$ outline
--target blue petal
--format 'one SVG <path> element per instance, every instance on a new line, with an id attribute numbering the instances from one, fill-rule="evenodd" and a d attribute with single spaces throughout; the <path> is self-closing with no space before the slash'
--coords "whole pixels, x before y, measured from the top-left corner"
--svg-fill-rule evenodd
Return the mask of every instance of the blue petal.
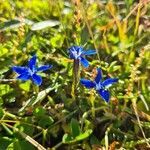
<path id="1" fill-rule="evenodd" d="M 39 85 L 37 86 L 41 85 L 42 81 L 42 79 L 39 75 L 35 74 L 33 74 L 32 77 L 33 82 L 37 85 Z"/>
<path id="2" fill-rule="evenodd" d="M 73 53 L 71 52 L 73 51 L 70 51 L 69 56 L 70 59 L 75 59 L 75 57 Z"/>
<path id="3" fill-rule="evenodd" d="M 83 49 L 82 47 L 78 46 L 73 46 L 69 48 L 69 57 L 72 59 L 78 59 L 82 53 Z"/>
<path id="4" fill-rule="evenodd" d="M 98 83 L 101 81 L 102 77 L 102 72 L 100 68 L 97 68 L 97 75 L 95 79 L 95 82 Z"/>
<path id="5" fill-rule="evenodd" d="M 28 63 L 30 69 L 34 72 L 36 69 L 36 60 L 37 58 L 35 54 L 29 61 L 29 65 Z"/>
<path id="6" fill-rule="evenodd" d="M 83 66 L 86 68 L 89 66 L 89 62 L 83 57 L 79 57 L 82 59 L 80 59 Z"/>
<path id="7" fill-rule="evenodd" d="M 107 102 L 109 102 L 110 96 L 110 94 L 108 90 L 101 89 L 97 91 L 102 98 Z"/>
<path id="8" fill-rule="evenodd" d="M 74 59 L 75 57 L 73 51 L 74 53 L 75 49 L 73 46 L 69 48 L 69 55 L 70 59 Z"/>
<path id="9" fill-rule="evenodd" d="M 38 72 L 47 70 L 52 68 L 52 65 L 46 65 L 42 66 L 38 68 L 37 69 Z"/>
<path id="10" fill-rule="evenodd" d="M 76 51 L 79 53 L 77 54 L 82 53 L 83 49 L 81 46 L 76 46 Z"/>
<path id="11" fill-rule="evenodd" d="M 81 79 L 80 81 L 82 85 L 83 85 L 87 88 L 94 88 L 95 87 L 95 83 L 92 81 L 85 79 Z"/>
<path id="12" fill-rule="evenodd" d="M 28 79 L 31 77 L 28 73 L 23 73 L 25 74 L 22 74 L 16 78 L 24 81 L 30 80 Z"/>
<path id="13" fill-rule="evenodd" d="M 110 87 L 112 84 L 117 82 L 119 80 L 116 78 L 108 78 L 110 79 L 106 79 L 106 80 L 102 82 L 102 85 L 105 87 Z"/>
<path id="14" fill-rule="evenodd" d="M 87 55 L 91 55 L 96 54 L 96 51 L 94 50 L 89 50 L 85 51 L 81 54 Z"/>
<path id="15" fill-rule="evenodd" d="M 70 47 L 71 52 L 73 49 L 73 51 L 77 51 L 77 53 L 78 53 L 82 52 L 83 48 L 80 46 L 74 46 Z"/>
<path id="16" fill-rule="evenodd" d="M 11 68 L 14 69 L 12 70 L 19 74 L 27 73 L 28 72 L 28 68 L 24 67 L 15 66 Z"/>

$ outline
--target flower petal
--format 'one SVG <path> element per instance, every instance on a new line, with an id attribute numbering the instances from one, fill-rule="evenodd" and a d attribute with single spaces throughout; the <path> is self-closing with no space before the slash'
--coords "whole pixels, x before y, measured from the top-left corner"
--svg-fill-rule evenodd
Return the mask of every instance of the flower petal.
<path id="1" fill-rule="evenodd" d="M 91 55 L 96 54 L 96 51 L 94 50 L 89 50 L 85 51 L 81 54 L 87 55 Z"/>
<path id="2" fill-rule="evenodd" d="M 34 72 L 36 69 L 36 60 L 37 58 L 35 54 L 31 59 L 30 59 L 28 64 L 30 69 Z"/>
<path id="3" fill-rule="evenodd" d="M 83 66 L 86 68 L 89 66 L 89 62 L 83 57 L 79 57 L 82 58 L 80 60 Z"/>
<path id="4" fill-rule="evenodd" d="M 80 46 L 75 46 L 76 48 L 77 53 L 80 54 L 83 52 L 83 48 Z"/>
<path id="5" fill-rule="evenodd" d="M 41 66 L 38 68 L 37 69 L 38 72 L 47 70 L 52 68 L 52 65 L 45 65 Z"/>
<path id="6" fill-rule="evenodd" d="M 69 57 L 72 59 L 78 59 L 82 53 L 83 49 L 82 47 L 78 46 L 73 46 L 69 48 Z"/>
<path id="7" fill-rule="evenodd" d="M 95 82 L 98 83 L 101 81 L 102 77 L 102 72 L 100 68 L 97 68 L 97 75 L 95 79 Z"/>
<path id="8" fill-rule="evenodd" d="M 24 81 L 30 80 L 28 79 L 31 77 L 30 74 L 26 73 L 20 75 L 16 78 Z"/>
<path id="9" fill-rule="evenodd" d="M 19 74 L 27 73 L 28 72 L 28 68 L 24 67 L 16 66 L 14 66 L 12 67 L 13 71 L 14 71 Z"/>
<path id="10" fill-rule="evenodd" d="M 70 51 L 69 54 L 69 58 L 71 59 L 75 59 L 75 57 L 72 51 Z"/>
<path id="11" fill-rule="evenodd" d="M 85 86 L 87 88 L 94 88 L 95 87 L 95 83 L 92 81 L 85 79 L 80 79 L 81 84 Z"/>
<path id="12" fill-rule="evenodd" d="M 104 89 L 101 89 L 97 91 L 99 94 L 103 99 L 104 100 L 107 102 L 109 102 L 110 96 L 110 95 L 109 91 Z"/>
<path id="13" fill-rule="evenodd" d="M 106 79 L 106 80 L 102 82 L 102 85 L 107 88 L 111 86 L 112 84 L 117 82 L 119 80 L 116 78 L 108 78 L 110 79 Z"/>
<path id="14" fill-rule="evenodd" d="M 42 79 L 39 75 L 35 74 L 33 74 L 32 77 L 33 82 L 37 85 L 39 85 L 37 86 L 41 85 L 42 81 Z"/>
<path id="15" fill-rule="evenodd" d="M 68 49 L 71 51 L 77 51 L 77 53 L 81 53 L 83 49 L 81 46 L 73 46 Z"/>

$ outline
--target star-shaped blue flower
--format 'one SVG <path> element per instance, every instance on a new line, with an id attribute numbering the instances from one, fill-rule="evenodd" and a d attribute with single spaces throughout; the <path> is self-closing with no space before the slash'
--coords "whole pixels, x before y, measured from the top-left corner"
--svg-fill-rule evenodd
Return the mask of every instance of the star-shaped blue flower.
<path id="1" fill-rule="evenodd" d="M 81 63 L 86 69 L 89 65 L 89 63 L 85 57 L 86 56 L 92 55 L 97 53 L 96 52 L 95 50 L 89 50 L 85 51 L 82 47 L 78 46 L 73 46 L 69 48 L 69 53 L 70 59 L 79 60 L 80 63 L 81 61 Z"/>
<path id="2" fill-rule="evenodd" d="M 114 83 L 115 83 L 119 80 L 116 78 L 109 78 L 103 81 L 102 80 L 102 72 L 100 68 L 98 68 L 97 71 L 98 72 L 96 77 L 94 81 L 91 81 L 86 79 L 82 79 L 80 80 L 81 84 L 85 86 L 85 87 L 90 89 L 91 88 L 95 88 L 95 89 L 102 98 L 103 99 L 107 102 L 109 102 L 110 96 L 110 92 L 109 94 L 108 87 L 109 87 Z"/>
<path id="3" fill-rule="evenodd" d="M 37 58 L 35 54 L 30 60 L 29 59 L 28 65 L 27 67 L 15 66 L 12 67 L 13 71 L 14 71 L 18 74 L 20 75 L 16 78 L 18 79 L 22 79 L 20 80 L 26 81 L 30 79 L 32 79 L 35 84 L 39 86 L 40 84 L 41 86 L 42 80 L 41 76 L 37 75 L 38 72 L 41 72 L 49 69 L 52 68 L 52 65 L 45 65 L 38 67 L 36 65 L 36 60 Z"/>

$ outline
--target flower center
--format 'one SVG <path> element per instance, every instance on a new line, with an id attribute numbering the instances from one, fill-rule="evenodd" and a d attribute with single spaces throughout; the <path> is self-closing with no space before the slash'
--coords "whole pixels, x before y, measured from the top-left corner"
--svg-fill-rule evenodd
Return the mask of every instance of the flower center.
<path id="1" fill-rule="evenodd" d="M 101 82 L 97 83 L 96 84 L 96 90 L 104 89 L 104 87 L 101 83 Z"/>
<path id="2" fill-rule="evenodd" d="M 72 53 L 74 57 L 74 59 L 79 59 L 80 55 L 81 57 L 82 51 L 81 49 L 80 51 L 80 47 L 77 51 L 74 47 Z"/>
<path id="3" fill-rule="evenodd" d="M 29 72 L 31 76 L 37 71 L 29 69 Z"/>

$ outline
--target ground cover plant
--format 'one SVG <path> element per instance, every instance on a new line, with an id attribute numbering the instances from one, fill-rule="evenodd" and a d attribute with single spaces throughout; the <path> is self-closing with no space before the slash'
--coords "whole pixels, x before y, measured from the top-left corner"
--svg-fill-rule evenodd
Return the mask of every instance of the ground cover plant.
<path id="1" fill-rule="evenodd" d="M 146 150 L 150 149 L 150 49 L 150 0 L 57 0 L 1 0 L 0 3 L 0 150 L 48 150 L 52 149 L 71 150 L 105 150 L 128 149 Z"/>

